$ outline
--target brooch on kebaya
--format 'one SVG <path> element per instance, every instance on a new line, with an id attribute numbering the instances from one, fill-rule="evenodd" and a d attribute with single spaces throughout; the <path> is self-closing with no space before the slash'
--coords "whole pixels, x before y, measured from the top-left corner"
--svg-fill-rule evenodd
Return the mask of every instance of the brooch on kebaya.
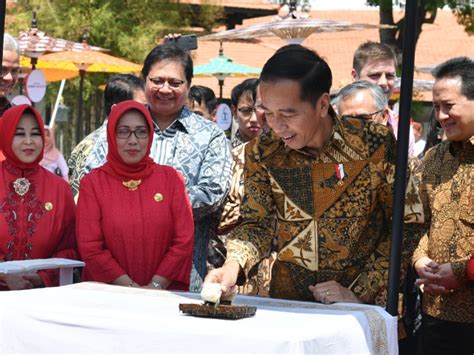
<path id="1" fill-rule="evenodd" d="M 29 180 L 27 178 L 21 177 L 23 178 L 18 178 L 14 181 L 13 186 L 14 190 L 19 196 L 23 197 L 29 190 L 31 184 Z"/>
<path id="2" fill-rule="evenodd" d="M 129 191 L 133 191 L 137 190 L 142 181 L 140 180 L 131 180 L 127 181 L 123 181 L 122 184 L 126 187 L 127 187 Z"/>
<path id="3" fill-rule="evenodd" d="M 161 202 L 163 199 L 163 195 L 160 193 L 156 193 L 154 196 L 154 200 L 157 202 Z"/>

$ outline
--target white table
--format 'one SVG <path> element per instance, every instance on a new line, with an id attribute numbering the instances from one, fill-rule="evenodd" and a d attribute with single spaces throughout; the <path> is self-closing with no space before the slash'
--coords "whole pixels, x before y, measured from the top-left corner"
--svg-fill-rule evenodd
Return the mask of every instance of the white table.
<path id="1" fill-rule="evenodd" d="M 61 287 L 21 291 L 0 292 L 0 353 L 131 353 L 217 353 L 300 354 L 330 353 L 345 354 L 397 354 L 397 320 L 379 307 L 351 304 L 327 305 L 243 296 L 238 296 L 233 303 L 253 305 L 257 307 L 256 317 L 239 320 L 225 320 L 193 317 L 179 313 L 178 303 L 201 303 L 197 294 L 138 289 L 91 283 L 83 283 Z"/>
<path id="2" fill-rule="evenodd" d="M 46 259 L 35 259 L 19 260 L 0 262 L 0 273 L 7 274 L 14 274 L 49 269 L 60 269 L 59 278 L 59 286 L 72 284 L 73 280 L 73 269 L 76 267 L 81 267 L 85 266 L 85 263 L 81 261 L 62 258 L 50 258 Z"/>

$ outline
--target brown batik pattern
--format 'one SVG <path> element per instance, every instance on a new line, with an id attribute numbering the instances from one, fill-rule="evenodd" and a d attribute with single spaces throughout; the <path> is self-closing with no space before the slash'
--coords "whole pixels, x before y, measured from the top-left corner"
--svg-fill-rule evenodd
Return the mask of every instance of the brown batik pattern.
<path id="1" fill-rule="evenodd" d="M 332 141 L 325 151 L 316 157 L 301 151 L 291 150 L 270 133 L 246 145 L 246 169 L 245 192 L 241 210 L 243 223 L 231 233 L 230 238 L 240 247 L 229 251 L 229 258 L 237 260 L 247 273 L 258 260 L 269 253 L 274 235 L 277 241 L 277 257 L 273 264 L 270 295 L 274 297 L 309 300 L 313 298 L 307 287 L 317 282 L 335 280 L 350 288 L 364 301 L 370 303 L 384 299 L 379 295 L 385 295 L 388 269 L 389 221 L 387 216 L 391 216 L 395 152 L 394 136 L 383 126 L 359 120 L 336 120 Z M 335 168 L 337 164 L 344 164 L 345 176 L 342 181 L 338 179 Z"/>
<path id="2" fill-rule="evenodd" d="M 474 159 L 474 136 L 467 142 L 444 142 L 430 150 L 425 157 L 417 172 L 421 183 L 421 194 L 430 225 L 429 232 L 422 237 L 413 257 L 414 262 L 425 255 L 439 263 L 451 263 L 453 271 L 458 279 L 467 283 L 466 266 L 474 247 L 474 171 L 473 167 Z M 474 288 L 466 286 L 449 294 L 439 295 L 424 293 L 424 312 L 434 317 L 450 321 L 474 323 Z"/>

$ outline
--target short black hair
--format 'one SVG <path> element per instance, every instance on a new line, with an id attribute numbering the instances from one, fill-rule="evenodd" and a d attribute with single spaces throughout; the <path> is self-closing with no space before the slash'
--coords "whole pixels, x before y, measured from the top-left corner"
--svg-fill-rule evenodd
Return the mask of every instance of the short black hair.
<path id="1" fill-rule="evenodd" d="M 329 93 L 332 83 L 332 73 L 326 61 L 313 51 L 300 45 L 292 44 L 280 48 L 265 64 L 262 70 L 260 78 L 261 81 L 269 82 L 287 79 L 297 81 L 300 85 L 300 93 L 302 101 L 307 101 L 316 104 L 317 100 L 325 93 Z"/>
<path id="2" fill-rule="evenodd" d="M 144 80 L 138 77 L 131 74 L 117 74 L 111 76 L 105 88 L 104 95 L 104 111 L 107 117 L 110 114 L 112 106 L 123 101 L 128 100 L 133 100 L 135 91 L 140 90 L 144 90 Z"/>
<path id="3" fill-rule="evenodd" d="M 438 80 L 445 78 L 454 78 L 459 77 L 461 80 L 461 93 L 469 100 L 474 100 L 474 60 L 467 57 L 456 57 L 448 60 L 438 65 L 432 72 L 433 76 Z"/>
<path id="4" fill-rule="evenodd" d="M 178 61 L 183 67 L 186 79 L 190 86 L 193 76 L 193 62 L 189 52 L 184 50 L 175 44 L 176 43 L 168 42 L 167 43 L 161 44 L 152 49 L 145 59 L 144 64 L 142 70 L 142 77 L 146 79 L 150 71 L 152 66 L 157 62 L 165 60 L 171 60 Z"/>
<path id="5" fill-rule="evenodd" d="M 244 92 L 251 92 L 253 101 L 255 102 L 256 94 L 256 90 L 259 83 L 259 79 L 253 78 L 249 79 L 247 79 L 242 82 L 234 87 L 231 92 L 231 102 L 233 106 L 237 107 L 240 98 Z"/>
<path id="6" fill-rule="evenodd" d="M 217 101 L 216 96 L 213 90 L 208 87 L 199 85 L 193 85 L 189 91 L 188 98 L 192 101 L 196 101 L 200 106 L 203 102 L 207 108 L 209 113 L 212 113 L 216 109 L 217 105 Z"/>

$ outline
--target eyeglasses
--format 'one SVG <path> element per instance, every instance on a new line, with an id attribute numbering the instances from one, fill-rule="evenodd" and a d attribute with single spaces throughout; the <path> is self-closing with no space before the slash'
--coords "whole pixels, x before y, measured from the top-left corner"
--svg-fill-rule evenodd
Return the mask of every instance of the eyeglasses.
<path id="1" fill-rule="evenodd" d="M 8 76 L 6 75 L 11 74 L 12 77 L 18 77 L 20 73 L 20 68 L 11 68 L 3 66 L 2 67 L 2 72 L 0 73 L 0 77 L 2 78 Z"/>
<path id="2" fill-rule="evenodd" d="M 365 120 L 372 120 L 376 117 L 375 116 L 384 111 L 384 109 L 383 109 L 370 113 L 366 113 L 354 115 L 342 115 L 342 117 L 353 118 L 355 118 Z"/>
<path id="3" fill-rule="evenodd" d="M 148 137 L 149 136 L 149 132 L 147 128 L 138 128 L 134 130 L 131 130 L 127 128 L 119 128 L 116 132 L 116 137 L 122 139 L 126 139 L 130 138 L 132 133 L 134 134 L 137 139 L 144 139 Z"/>
<path id="4" fill-rule="evenodd" d="M 242 107 L 237 109 L 240 114 L 245 117 L 250 117 L 254 111 L 255 113 L 257 109 L 256 107 Z"/>
<path id="5" fill-rule="evenodd" d="M 171 90 L 176 90 L 180 88 L 185 82 L 185 81 L 178 79 L 172 79 L 174 78 L 168 79 L 158 77 L 154 78 L 149 78 L 152 84 L 152 88 L 157 90 L 163 88 L 166 82 L 168 84 L 169 88 L 173 89 Z"/>

